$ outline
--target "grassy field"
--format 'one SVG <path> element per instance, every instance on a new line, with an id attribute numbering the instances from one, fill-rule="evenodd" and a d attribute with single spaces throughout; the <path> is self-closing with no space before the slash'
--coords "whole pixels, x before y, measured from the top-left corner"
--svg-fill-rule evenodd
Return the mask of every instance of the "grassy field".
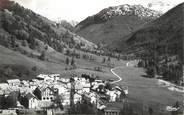
<path id="1" fill-rule="evenodd" d="M 21 54 L 21 53 L 11 50 L 2 46 L 0 46 L 0 70 L 2 73 L 1 72 L 0 82 L 5 82 L 7 78 L 8 79 L 16 78 L 23 79 L 30 79 L 35 78 L 36 75 L 43 73 L 60 73 L 66 76 L 66 77 L 70 77 L 70 74 L 73 73 L 80 74 L 85 73 L 90 74 L 94 74 L 94 76 L 98 76 L 104 79 L 108 79 L 114 77 L 112 78 L 117 79 L 109 72 L 110 68 L 107 64 L 103 64 L 101 63 L 104 56 L 98 56 L 91 54 L 89 55 L 93 55 L 96 59 L 95 61 L 91 61 L 82 59 L 76 59 L 76 61 L 77 69 L 73 70 L 66 70 L 64 69 L 69 68 L 72 66 L 65 64 L 65 61 L 67 56 L 61 53 L 59 53 L 54 50 L 50 50 L 47 52 L 47 56 L 48 60 L 44 61 L 42 61 L 36 58 L 32 58 Z M 13 74 L 16 72 L 17 74 L 22 73 L 26 73 L 28 70 L 30 74 L 29 75 L 25 74 L 27 75 L 13 76 L 15 75 L 6 76 L 3 74 L 6 70 L 7 66 L 12 68 L 13 65 L 13 67 L 15 72 L 11 73 Z M 111 62 L 113 62 L 115 67 L 121 65 L 121 61 L 117 61 L 117 59 L 111 59 Z M 93 70 L 96 67 L 102 67 L 102 72 Z M 36 71 L 32 71 L 32 68 L 35 67 L 38 69 Z M 86 52 L 76 51 L 82 54 Z"/>
<path id="2" fill-rule="evenodd" d="M 115 70 L 115 72 L 123 78 L 123 81 L 117 83 L 123 86 L 128 86 L 128 90 L 129 92 L 128 96 L 128 100 L 130 103 L 134 103 L 138 104 L 144 108 L 146 108 L 151 107 L 153 110 L 155 115 L 164 114 L 164 115 L 168 115 L 171 113 L 165 111 L 167 105 L 168 106 L 172 106 L 177 102 L 175 101 L 179 101 L 182 106 L 182 103 L 184 98 L 182 93 L 180 93 L 168 90 L 166 87 L 163 87 L 158 84 L 158 80 L 157 79 L 153 79 L 141 77 L 146 74 L 142 68 L 128 67 L 122 67 Z"/>

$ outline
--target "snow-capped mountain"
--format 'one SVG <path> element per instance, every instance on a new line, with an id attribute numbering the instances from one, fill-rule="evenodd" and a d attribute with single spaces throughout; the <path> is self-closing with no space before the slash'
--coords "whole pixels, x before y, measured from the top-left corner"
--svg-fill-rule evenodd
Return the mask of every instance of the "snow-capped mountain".
<path id="1" fill-rule="evenodd" d="M 104 22 L 114 17 L 119 16 L 128 16 L 132 15 L 136 16 L 141 19 L 142 19 L 146 20 L 145 19 L 149 21 L 157 18 L 161 16 L 162 14 L 162 12 L 157 11 L 149 9 L 149 8 L 144 7 L 141 5 L 130 5 L 126 4 L 124 5 L 114 6 L 106 8 L 102 10 L 98 13 L 92 16 L 87 17 L 86 19 L 79 23 L 76 27 L 78 28 L 82 28 L 87 26 L 91 24 L 94 24 Z"/>
<path id="2" fill-rule="evenodd" d="M 141 5 L 130 5 L 126 4 L 124 5 L 116 6 L 107 8 L 98 13 L 97 15 L 101 16 L 102 19 L 106 20 L 115 16 L 124 15 L 135 15 L 141 18 L 154 18 L 152 19 L 158 18 L 161 14 L 160 12 L 146 8 Z"/>
<path id="3" fill-rule="evenodd" d="M 97 44 L 101 43 L 109 47 L 116 48 L 116 42 L 118 42 L 124 40 L 125 36 L 137 30 L 143 26 L 145 24 L 156 19 L 161 16 L 161 13 L 144 7 L 141 5 L 130 5 L 126 4 L 126 5 L 115 6 L 106 8 L 102 10 L 96 14 L 92 16 L 90 16 L 81 22 L 76 26 L 76 32 L 81 36 L 87 39 L 87 40 Z"/>

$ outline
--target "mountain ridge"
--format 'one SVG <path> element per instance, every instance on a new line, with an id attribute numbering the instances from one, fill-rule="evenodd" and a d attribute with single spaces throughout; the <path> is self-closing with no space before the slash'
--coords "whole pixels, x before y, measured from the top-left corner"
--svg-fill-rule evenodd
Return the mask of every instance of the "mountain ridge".
<path id="1" fill-rule="evenodd" d="M 154 20 L 154 19 L 159 17 L 161 15 L 160 12 L 154 11 L 144 7 L 140 5 L 122 5 L 118 6 L 106 8 L 102 10 L 98 13 L 92 16 L 87 18 L 79 23 L 76 27 L 76 33 L 90 41 L 99 45 L 100 46 L 111 49 L 116 49 L 119 47 L 116 47 L 116 43 L 120 41 L 127 35 L 137 30 L 150 21 Z"/>
<path id="2" fill-rule="evenodd" d="M 124 4 L 126 5 L 113 6 L 106 8 L 102 10 L 96 14 L 88 17 L 82 21 L 78 24 L 76 26 L 77 29 L 81 28 L 85 28 L 86 26 L 90 25 L 90 22 L 88 25 L 87 21 L 91 19 L 94 20 L 92 19 L 96 20 L 96 23 L 95 22 L 91 22 L 91 24 L 96 24 L 99 23 L 104 22 L 112 18 L 117 16 L 132 15 L 138 16 L 140 18 L 148 18 L 149 21 L 149 17 L 151 19 L 159 18 L 157 17 L 161 16 L 161 13 L 144 7 L 141 5 L 132 5 Z M 82 27 L 79 26 L 83 25 L 82 26 Z M 86 25 L 84 24 L 87 23 Z"/>

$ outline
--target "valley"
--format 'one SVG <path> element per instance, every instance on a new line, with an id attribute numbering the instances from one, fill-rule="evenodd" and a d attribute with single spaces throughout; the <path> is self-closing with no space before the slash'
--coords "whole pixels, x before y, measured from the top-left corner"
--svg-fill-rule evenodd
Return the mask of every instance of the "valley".
<path id="1" fill-rule="evenodd" d="M 113 71 L 121 77 L 122 77 L 122 81 L 115 83 L 123 86 L 127 86 L 129 92 L 127 96 L 129 103 L 129 104 L 136 103 L 138 104 L 139 102 L 139 107 L 136 107 L 138 113 L 142 111 L 142 107 L 145 115 L 150 113 L 146 113 L 146 109 L 146 108 L 150 107 L 155 111 L 154 114 L 156 115 L 161 114 L 166 115 L 170 114 L 170 113 L 166 111 L 166 107 L 170 105 L 170 106 L 175 104 L 177 101 L 181 103 L 179 104 L 182 105 L 183 96 L 183 92 L 172 91 L 167 88 L 170 86 L 164 86 L 159 84 L 158 79 L 154 79 L 144 78 L 143 75 L 145 75 L 145 71 L 141 68 L 139 68 L 132 66 L 123 67 L 119 67 Z"/>
<path id="2" fill-rule="evenodd" d="M 126 4 L 117 6 L 111 6 L 103 9 L 99 12 L 86 18 L 77 24 L 71 24 L 64 20 L 52 21 L 43 16 L 34 12 L 30 9 L 28 9 L 13 1 L 5 0 L 1 0 L 0 3 L 0 104 L 0 115 L 10 111 L 10 114 L 20 115 L 26 112 L 26 114 L 50 115 L 63 114 L 92 114 L 115 115 L 182 115 L 184 109 L 183 102 L 184 86 L 183 73 L 184 56 L 183 43 L 183 13 L 184 3 L 179 4 L 164 14 L 158 11 L 150 9 L 141 5 L 130 5 Z"/>

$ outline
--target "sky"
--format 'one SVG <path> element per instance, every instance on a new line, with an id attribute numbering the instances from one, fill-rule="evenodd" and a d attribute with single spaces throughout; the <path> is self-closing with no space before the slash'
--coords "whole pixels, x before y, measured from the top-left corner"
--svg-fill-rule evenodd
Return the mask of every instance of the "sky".
<path id="1" fill-rule="evenodd" d="M 60 20 L 66 20 L 70 21 L 72 20 L 80 22 L 81 21 L 87 17 L 93 15 L 97 13 L 103 9 L 108 7 L 110 6 L 114 6 L 126 4 L 134 5 L 135 4 L 139 4 L 145 6 L 145 7 L 150 6 L 150 8 L 156 10 L 164 12 L 168 11 L 170 9 L 178 4 L 183 2 L 183 0 L 12 0 L 19 3 L 25 7 L 30 9 L 37 13 L 46 17 L 51 20 L 57 21 Z M 152 5 L 148 4 L 151 3 L 152 3 Z"/>

